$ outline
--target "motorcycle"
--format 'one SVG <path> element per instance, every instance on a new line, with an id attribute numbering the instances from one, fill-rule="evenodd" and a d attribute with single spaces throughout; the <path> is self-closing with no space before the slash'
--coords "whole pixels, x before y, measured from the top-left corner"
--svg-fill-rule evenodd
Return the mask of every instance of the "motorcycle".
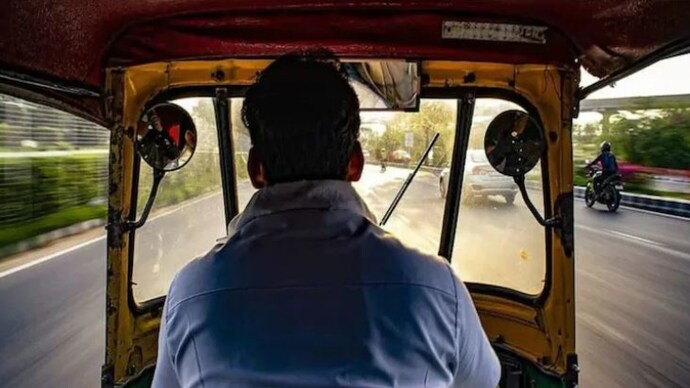
<path id="1" fill-rule="evenodd" d="M 587 206 L 591 208 L 597 202 L 606 205 L 609 212 L 614 212 L 619 208 L 621 199 L 621 192 L 623 188 L 622 182 L 620 174 L 614 174 L 603 180 L 598 188 L 595 187 L 595 179 L 602 175 L 603 171 L 598 168 L 586 168 L 587 184 L 585 194 L 585 202 Z"/>

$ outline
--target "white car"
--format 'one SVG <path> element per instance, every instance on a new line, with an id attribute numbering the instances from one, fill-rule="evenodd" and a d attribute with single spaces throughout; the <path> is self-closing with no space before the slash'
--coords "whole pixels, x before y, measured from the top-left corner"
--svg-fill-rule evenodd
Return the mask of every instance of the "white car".
<path id="1" fill-rule="evenodd" d="M 484 150 L 468 150 L 465 165 L 465 169 L 463 181 L 463 186 L 461 195 L 462 201 L 466 203 L 475 198 L 480 197 L 485 198 L 489 196 L 502 196 L 508 204 L 513 204 L 518 192 L 518 188 L 512 177 L 503 175 L 496 171 L 489 163 L 485 154 Z M 439 177 L 439 186 L 441 197 L 445 198 L 448 190 L 449 170 L 447 167 L 441 173 Z"/>

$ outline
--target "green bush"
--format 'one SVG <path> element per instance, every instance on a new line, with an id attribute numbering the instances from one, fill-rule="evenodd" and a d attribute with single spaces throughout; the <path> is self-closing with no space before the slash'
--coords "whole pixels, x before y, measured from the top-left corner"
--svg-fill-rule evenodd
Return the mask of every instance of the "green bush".
<path id="1" fill-rule="evenodd" d="M 621 117 L 611 125 L 607 132 L 602 134 L 598 140 L 608 140 L 612 142 L 614 151 L 620 160 L 625 160 L 632 163 L 646 166 L 676 169 L 687 169 L 690 165 L 690 109 L 671 109 L 661 111 L 656 115 L 642 116 L 634 119 Z"/>
<path id="2" fill-rule="evenodd" d="M 2 206 L 0 213 L 0 226 L 21 221 L 26 222 L 37 219 L 70 207 L 84 205 L 95 199 L 105 197 L 107 162 L 107 154 L 77 154 L 73 155 L 42 157 L 17 157 L 0 159 L 0 202 Z"/>

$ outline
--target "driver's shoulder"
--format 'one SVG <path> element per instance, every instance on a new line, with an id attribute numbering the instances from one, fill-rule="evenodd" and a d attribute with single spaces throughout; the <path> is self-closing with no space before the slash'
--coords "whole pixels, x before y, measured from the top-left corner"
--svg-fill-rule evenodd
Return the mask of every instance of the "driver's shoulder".
<path id="1" fill-rule="evenodd" d="M 372 234 L 362 248 L 368 253 L 365 261 L 368 266 L 367 275 L 373 278 L 386 278 L 408 284 L 434 288 L 439 291 L 454 296 L 456 292 L 455 276 L 448 262 L 440 256 L 430 254 L 410 246 L 386 231 L 374 226 L 377 230 Z"/>
<path id="2" fill-rule="evenodd" d="M 227 285 L 227 279 L 223 277 L 232 272 L 227 270 L 227 260 L 220 259 L 226 255 L 228 249 L 231 249 L 226 240 L 221 240 L 210 250 L 205 254 L 193 259 L 177 271 L 170 285 L 166 301 L 169 311 L 185 301 L 198 296 L 214 292 L 221 285 Z"/>

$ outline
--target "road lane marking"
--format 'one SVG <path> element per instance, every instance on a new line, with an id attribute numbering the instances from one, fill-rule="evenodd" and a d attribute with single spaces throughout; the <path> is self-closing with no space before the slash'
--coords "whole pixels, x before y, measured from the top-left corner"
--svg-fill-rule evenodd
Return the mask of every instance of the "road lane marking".
<path id="1" fill-rule="evenodd" d="M 52 254 L 8 269 L 3 272 L 0 272 L 0 279 L 13 274 L 53 259 L 84 247 L 106 238 L 105 233 L 101 236 L 73 246 L 61 251 Z M 213 193 L 206 194 L 189 201 L 181 206 L 165 211 L 150 218 L 146 222 L 150 222 L 168 215 L 187 207 L 191 206 L 220 194 L 219 192 L 211 192 Z"/>
<path id="2" fill-rule="evenodd" d="M 656 212 L 650 210 L 637 208 L 628 206 L 621 205 L 620 208 L 625 208 L 623 209 L 634 211 L 651 215 L 656 216 L 664 217 L 673 219 L 687 222 L 690 221 L 690 218 L 685 217 L 671 214 Z"/>
<path id="3" fill-rule="evenodd" d="M 608 230 L 608 232 L 624 238 L 633 240 L 638 241 L 642 243 L 657 246 L 662 248 L 663 244 L 653 241 L 636 236 L 621 232 L 620 232 L 613 230 Z"/>
<path id="4" fill-rule="evenodd" d="M 662 252 L 666 254 L 678 257 L 682 259 L 690 261 L 690 253 L 688 253 L 669 248 L 663 244 L 639 237 L 616 231 L 603 229 L 601 230 L 579 224 L 574 225 L 579 229 L 585 230 L 593 233 L 600 234 L 603 232 L 609 232 L 612 236 L 627 240 L 628 241 L 634 242 Z"/>
<path id="5" fill-rule="evenodd" d="M 71 252 L 82 248 L 92 244 L 98 241 L 105 239 L 105 235 L 101 236 L 73 246 L 67 249 L 52 254 L 15 267 L 11 268 L 0 273 L 0 279 L 23 270 L 30 268 L 37 265 L 53 259 L 57 257 Z"/>

